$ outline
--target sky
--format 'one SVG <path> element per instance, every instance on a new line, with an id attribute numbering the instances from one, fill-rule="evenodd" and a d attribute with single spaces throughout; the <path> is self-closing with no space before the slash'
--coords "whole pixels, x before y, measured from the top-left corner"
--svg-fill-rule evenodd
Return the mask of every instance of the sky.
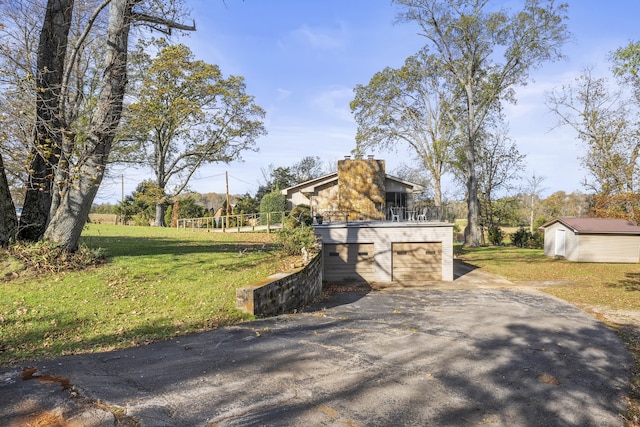
<path id="1" fill-rule="evenodd" d="M 225 193 L 225 172 L 229 177 L 229 193 L 254 195 L 264 180 L 263 172 L 270 166 L 291 166 L 305 156 L 319 156 L 325 163 L 333 165 L 355 148 L 356 123 L 348 105 L 354 96 L 353 89 L 359 84 L 366 85 L 375 73 L 387 67 L 400 68 L 406 58 L 416 53 L 426 42 L 415 23 L 396 23 L 397 7 L 386 0 L 187 0 L 198 30 L 177 40 L 190 47 L 196 58 L 219 66 L 224 75 L 240 75 L 245 77 L 247 94 L 254 96 L 256 103 L 266 110 L 265 124 L 268 134 L 257 141 L 258 152 L 245 152 L 239 162 L 213 164 L 202 168 L 191 180 L 190 189 L 202 193 Z M 533 71 L 528 85 L 516 88 L 517 104 L 505 108 L 511 138 L 526 157 L 523 178 L 542 177 L 542 197 L 557 191 L 587 191 L 581 184 L 586 175 L 578 158 L 584 153 L 571 128 L 556 126 L 557 120 L 545 105 L 545 93 L 573 80 L 587 67 L 595 67 L 595 75 L 609 75 L 608 54 L 614 50 L 640 38 L 640 26 L 636 23 L 640 12 L 640 0 L 569 0 L 568 27 L 573 36 L 562 49 L 567 59 L 545 65 Z M 96 203 L 117 202 L 122 196 L 131 194 L 139 182 L 152 177 L 152 173 L 113 165 L 99 192 Z M 403 163 L 411 163 L 413 156 L 408 147 L 400 145 L 395 151 L 372 151 L 368 153 L 386 161 L 386 172 L 391 174 Z M 465 192 L 449 181 L 443 189 L 448 200 L 462 200 Z M 523 1 L 492 0 L 494 4 L 517 10 Z"/>

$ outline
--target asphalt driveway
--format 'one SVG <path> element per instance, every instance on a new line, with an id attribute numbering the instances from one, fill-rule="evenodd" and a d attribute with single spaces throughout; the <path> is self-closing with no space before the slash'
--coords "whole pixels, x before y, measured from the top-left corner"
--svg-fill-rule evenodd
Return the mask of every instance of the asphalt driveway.
<path id="1" fill-rule="evenodd" d="M 466 286 L 463 280 L 452 284 L 427 288 L 374 291 L 365 289 L 333 294 L 302 313 L 261 320 L 122 351 L 69 357 L 27 364 L 37 369 L 33 379 L 21 380 L 22 368 L 0 368 L 0 420 L 2 425 L 22 425 L 38 416 L 67 421 L 59 425 L 114 426 L 117 416 L 121 425 L 164 426 L 446 426 L 475 425 L 514 426 L 620 426 L 632 362 L 621 340 L 607 327 L 571 305 L 530 288 L 505 288 L 486 286 Z M 475 283 L 484 283 L 479 275 Z"/>

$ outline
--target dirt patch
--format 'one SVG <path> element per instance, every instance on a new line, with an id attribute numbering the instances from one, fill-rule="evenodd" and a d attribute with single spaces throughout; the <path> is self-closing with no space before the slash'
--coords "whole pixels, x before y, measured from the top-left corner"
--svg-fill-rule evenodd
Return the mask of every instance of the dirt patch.
<path id="1" fill-rule="evenodd" d="M 606 306 L 583 305 L 580 308 L 589 313 L 590 313 L 600 320 L 609 323 L 620 326 L 629 325 L 635 325 L 637 328 L 640 324 L 640 311 L 628 310 L 620 310 L 612 309 Z"/>

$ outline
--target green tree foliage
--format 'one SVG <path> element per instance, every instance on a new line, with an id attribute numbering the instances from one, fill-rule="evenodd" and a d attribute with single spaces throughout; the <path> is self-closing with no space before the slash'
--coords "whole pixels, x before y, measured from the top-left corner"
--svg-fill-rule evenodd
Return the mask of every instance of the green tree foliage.
<path id="1" fill-rule="evenodd" d="M 530 70 L 547 61 L 561 58 L 560 48 L 568 37 L 565 21 L 567 4 L 558 4 L 553 0 L 525 0 L 522 8 L 512 14 L 505 10 L 490 9 L 490 2 L 486 0 L 393 0 L 403 8 L 399 17 L 400 21 L 415 21 L 421 28 L 420 34 L 427 39 L 427 47 L 437 59 L 443 77 L 454 87 L 457 100 L 456 108 L 450 109 L 451 120 L 458 128 L 458 132 L 463 138 L 465 162 L 466 166 L 467 226 L 465 230 L 465 245 L 478 246 L 481 242 L 479 223 L 478 191 L 476 147 L 481 141 L 481 133 L 486 131 L 487 120 L 501 101 L 509 101 L 514 99 L 514 86 L 527 84 Z"/>
<path id="2" fill-rule="evenodd" d="M 274 165 L 270 164 L 267 169 L 262 169 L 262 175 L 266 182 L 262 185 L 260 185 L 255 197 L 257 200 L 261 200 L 266 195 L 272 192 L 281 190 L 297 184 L 298 182 L 291 170 L 291 167 L 274 167 Z"/>
<path id="3" fill-rule="evenodd" d="M 137 100 L 128 107 L 127 121 L 121 137 L 132 142 L 129 158 L 134 157 L 154 171 L 156 186 L 161 189 L 170 197 L 178 195 L 187 187 L 189 180 L 199 167 L 209 163 L 226 162 L 239 159 L 244 151 L 253 149 L 258 138 L 266 133 L 262 121 L 265 111 L 255 104 L 252 96 L 246 94 L 244 78 L 239 76 L 223 77 L 219 67 L 194 58 L 189 48 L 184 45 L 170 45 L 162 39 L 154 42 L 153 46 L 141 45 L 133 58 L 136 68 L 134 76 L 136 90 L 133 96 Z M 164 204 L 161 200 L 156 206 L 156 225 L 163 226 Z M 153 57 L 147 53 L 150 47 L 158 48 L 157 56 Z M 173 182 L 173 189 L 167 188 Z"/>
<path id="4" fill-rule="evenodd" d="M 143 181 L 137 186 L 135 191 L 130 195 L 126 196 L 124 200 L 117 207 L 116 212 L 122 219 L 126 223 L 133 221 L 135 225 L 140 225 L 149 226 L 151 221 L 155 215 L 155 207 L 158 200 L 164 198 L 163 192 L 151 181 Z"/>
<path id="5" fill-rule="evenodd" d="M 251 194 L 247 193 L 237 198 L 236 207 L 237 212 L 243 214 L 249 214 L 258 213 L 260 208 L 260 204 L 258 200 L 250 195 Z"/>
<path id="6" fill-rule="evenodd" d="M 276 191 L 274 191 L 267 194 L 262 198 L 260 203 L 261 223 L 266 226 L 268 220 L 271 223 L 277 223 L 282 222 L 283 218 L 282 213 L 286 208 L 286 196 Z M 271 214 L 268 219 L 267 214 Z"/>
<path id="7" fill-rule="evenodd" d="M 544 237 L 543 233 L 539 230 L 534 231 L 533 233 L 521 226 L 518 230 L 510 235 L 511 240 L 512 244 L 518 247 L 523 248 L 533 248 L 538 249 L 543 247 L 544 241 Z"/>
<path id="8" fill-rule="evenodd" d="M 191 195 L 185 197 L 181 197 L 178 201 L 178 218 L 200 218 L 206 216 L 207 212 L 206 208 L 198 203 L 195 197 Z"/>
<path id="9" fill-rule="evenodd" d="M 613 53 L 611 57 L 613 64 L 612 72 L 624 83 L 633 89 L 634 95 L 637 101 L 640 102 L 640 42 L 636 41 L 631 41 L 627 46 L 619 48 Z"/>
<path id="10" fill-rule="evenodd" d="M 491 245 L 498 246 L 502 244 L 504 240 L 505 236 L 505 234 L 503 230 L 498 226 L 493 225 L 488 228 L 488 239 Z"/>
<path id="11" fill-rule="evenodd" d="M 356 140 L 357 145 L 356 152 L 361 155 L 369 148 L 381 148 L 397 150 L 399 143 L 406 144 L 424 169 L 433 191 L 435 204 L 442 207 L 442 177 L 450 169 L 453 147 L 456 140 L 456 129 L 446 111 L 452 107 L 455 92 L 448 84 L 437 58 L 425 49 L 406 60 L 404 66 L 398 69 L 387 68 L 375 74 L 367 86 L 359 85 L 355 87 L 355 97 L 350 106 L 358 125 Z"/>

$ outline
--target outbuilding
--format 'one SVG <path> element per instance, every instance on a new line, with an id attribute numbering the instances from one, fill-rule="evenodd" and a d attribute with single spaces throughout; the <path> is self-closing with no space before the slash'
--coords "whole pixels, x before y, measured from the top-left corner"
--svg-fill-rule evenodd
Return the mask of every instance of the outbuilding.
<path id="1" fill-rule="evenodd" d="M 570 261 L 583 262 L 624 263 L 636 263 L 640 261 L 640 227 L 624 219 L 559 217 L 545 224 L 540 228 L 544 230 L 544 252 L 546 256 L 563 257 Z"/>

